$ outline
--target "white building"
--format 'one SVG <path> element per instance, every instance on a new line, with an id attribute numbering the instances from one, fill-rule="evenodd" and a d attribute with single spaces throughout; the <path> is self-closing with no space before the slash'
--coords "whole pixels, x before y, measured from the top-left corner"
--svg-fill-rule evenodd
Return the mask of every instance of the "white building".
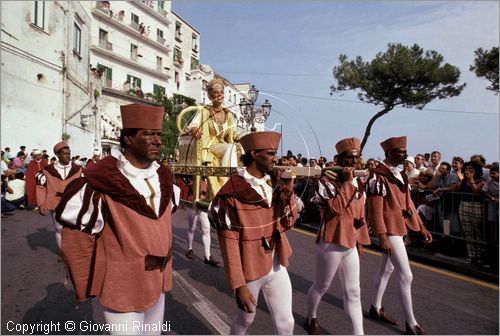
<path id="1" fill-rule="evenodd" d="M 73 152 L 83 156 L 90 155 L 94 146 L 98 145 L 98 140 L 95 136 L 96 125 L 92 107 L 92 96 L 90 90 L 88 46 L 90 19 L 79 2 L 45 1 L 1 1 L 2 36 L 1 103 L 2 110 L 1 139 L 2 147 L 9 146 L 15 150 L 21 145 L 26 145 L 29 152 L 32 148 L 47 149 L 51 155 L 53 145 L 62 139 L 67 139 Z"/>
<path id="2" fill-rule="evenodd" d="M 2 1 L 2 103 L 1 143 L 14 149 L 25 144 L 29 149 L 37 148 L 50 150 L 56 142 L 66 138 L 75 154 L 90 157 L 93 148 L 106 148 L 116 142 L 121 126 L 119 105 L 137 103 L 159 105 L 158 99 L 176 94 L 194 98 L 198 104 L 209 104 L 206 85 L 215 75 L 210 65 L 200 65 L 200 33 L 171 10 L 171 1 L 153 1 Z M 239 102 L 247 91 L 226 81 L 225 104 L 232 111 L 239 126 L 244 127 L 239 109 Z M 103 70 L 101 78 L 91 68 Z"/>

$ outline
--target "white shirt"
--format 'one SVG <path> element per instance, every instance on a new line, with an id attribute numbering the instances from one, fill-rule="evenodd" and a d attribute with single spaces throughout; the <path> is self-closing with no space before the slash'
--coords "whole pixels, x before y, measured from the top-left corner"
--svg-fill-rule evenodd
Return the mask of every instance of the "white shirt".
<path id="1" fill-rule="evenodd" d="M 12 188 L 13 194 L 6 192 L 5 197 L 5 199 L 9 201 L 13 201 L 19 199 L 25 195 L 25 181 L 20 179 L 13 179 L 15 180 L 10 180 L 8 183 L 8 187 Z"/>
<path id="2" fill-rule="evenodd" d="M 55 169 L 57 170 L 62 178 L 62 180 L 65 180 L 68 176 L 69 173 L 71 169 L 71 161 L 69 164 L 65 165 L 64 165 L 58 161 L 57 160 L 54 164 Z"/>
<path id="3" fill-rule="evenodd" d="M 254 190 L 263 198 L 267 201 L 268 207 L 271 207 L 273 189 L 267 182 L 270 178 L 269 174 L 265 174 L 264 177 L 260 178 L 255 177 L 248 173 L 247 169 L 243 169 L 238 172 L 238 175 L 243 177 L 247 183 L 249 183 Z"/>
<path id="4" fill-rule="evenodd" d="M 1 174 L 4 174 L 4 172 L 8 171 L 8 166 L 6 162 L 2 160 L 0 162 L 1 169 L 0 167 L 1 171 Z"/>

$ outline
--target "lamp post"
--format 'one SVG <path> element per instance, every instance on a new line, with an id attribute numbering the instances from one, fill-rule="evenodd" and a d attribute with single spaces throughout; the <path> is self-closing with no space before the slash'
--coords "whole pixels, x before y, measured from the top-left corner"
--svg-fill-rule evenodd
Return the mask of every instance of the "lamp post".
<path id="1" fill-rule="evenodd" d="M 239 104 L 241 113 L 246 123 L 251 125 L 251 132 L 256 132 L 255 123 L 264 123 L 270 115 L 272 105 L 271 105 L 267 99 L 265 101 L 260 107 L 256 107 L 255 103 L 257 100 L 259 91 L 252 85 L 248 93 L 248 101 L 245 97 L 241 99 Z"/>

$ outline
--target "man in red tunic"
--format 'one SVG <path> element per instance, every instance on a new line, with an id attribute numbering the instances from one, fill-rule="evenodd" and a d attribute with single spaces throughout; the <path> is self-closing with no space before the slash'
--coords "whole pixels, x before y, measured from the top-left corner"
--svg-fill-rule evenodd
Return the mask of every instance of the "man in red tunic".
<path id="1" fill-rule="evenodd" d="M 390 324 L 398 324 L 395 320 L 387 316 L 382 305 L 382 300 L 389 278 L 394 270 L 397 275 L 400 301 L 406 321 L 406 334 L 423 334 L 424 330 L 417 322 L 413 312 L 411 292 L 412 275 L 403 238 L 407 233 L 407 228 L 421 234 L 426 243 L 431 243 L 432 235 L 428 232 L 418 214 L 410 195 L 410 188 L 406 174 L 398 169 L 399 165 L 403 164 L 407 157 L 407 141 L 406 136 L 388 138 L 380 144 L 385 154 L 385 159 L 372 171 L 367 183 L 367 199 L 369 220 L 375 233 L 379 237 L 380 247 L 384 253 L 382 257 L 381 264 L 374 281 L 375 292 L 369 313 L 369 317 Z"/>
<path id="2" fill-rule="evenodd" d="M 123 128 L 120 138 L 120 148 L 113 148 L 110 155 L 87 169 L 84 176 L 68 187 L 57 211 L 57 220 L 63 225 L 62 254 L 70 274 L 78 300 L 83 300 L 98 295 L 107 324 L 128 326 L 119 330 L 110 330 L 112 334 L 140 334 L 154 326 L 153 332 L 159 335 L 162 331 L 165 301 L 165 293 L 172 289 L 172 231 L 171 222 L 173 186 L 173 175 L 169 168 L 156 162 L 161 146 L 163 107 L 130 104 L 121 106 Z"/>
<path id="3" fill-rule="evenodd" d="M 49 163 L 44 159 L 42 159 L 42 152 L 38 149 L 33 149 L 33 160 L 28 164 L 27 168 L 27 172 L 25 177 L 27 201 L 28 209 L 33 209 L 33 211 L 37 211 L 36 186 L 36 181 L 35 176 L 43 170 Z"/>
<path id="4" fill-rule="evenodd" d="M 235 292 L 238 310 L 231 324 L 230 335 L 246 334 L 255 317 L 257 299 L 261 288 L 272 315 L 276 333 L 288 335 L 293 334 L 294 322 L 292 311 L 292 289 L 286 267 L 292 251 L 285 233 L 294 223 L 297 215 L 292 179 L 284 179 L 276 178 L 274 191 L 269 184 L 276 160 L 276 151 L 279 145 L 281 134 L 274 132 L 259 132 L 249 134 L 241 138 L 241 144 L 245 152 L 241 159 L 246 167 L 236 175 L 231 176 L 218 193 L 212 203 L 209 214 L 218 230 L 218 235 L 225 268 L 229 284 Z"/>
<path id="5" fill-rule="evenodd" d="M 39 213 L 44 216 L 50 214 L 54 225 L 57 245 L 60 251 L 61 245 L 61 233 L 62 227 L 55 219 L 55 210 L 67 185 L 72 181 L 81 176 L 81 167 L 71 162 L 71 152 L 69 146 L 66 142 L 61 141 L 54 146 L 54 152 L 59 161 L 49 165 L 43 170 L 36 175 L 37 188 L 36 193 L 37 202 L 39 209 Z"/>

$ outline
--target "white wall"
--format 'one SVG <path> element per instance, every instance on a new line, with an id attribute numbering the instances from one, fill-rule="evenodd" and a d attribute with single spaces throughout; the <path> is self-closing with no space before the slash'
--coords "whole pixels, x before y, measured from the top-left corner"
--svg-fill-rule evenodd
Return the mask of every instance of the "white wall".
<path id="1" fill-rule="evenodd" d="M 59 6 L 52 2 L 46 2 L 45 26 L 43 30 L 35 27 L 30 23 L 34 14 L 33 0 L 29 2 L 19 1 L 10 2 L 2 1 L 1 6 L 2 36 L 2 81 L 1 86 L 2 94 L 1 147 L 17 148 L 21 145 L 26 145 L 28 150 L 35 148 L 48 149 L 50 153 L 53 145 L 61 139 L 63 110 L 62 77 L 61 73 L 62 67 L 61 57 L 64 45 L 64 17 Z M 37 79 L 37 74 L 41 74 L 41 79 Z"/>

